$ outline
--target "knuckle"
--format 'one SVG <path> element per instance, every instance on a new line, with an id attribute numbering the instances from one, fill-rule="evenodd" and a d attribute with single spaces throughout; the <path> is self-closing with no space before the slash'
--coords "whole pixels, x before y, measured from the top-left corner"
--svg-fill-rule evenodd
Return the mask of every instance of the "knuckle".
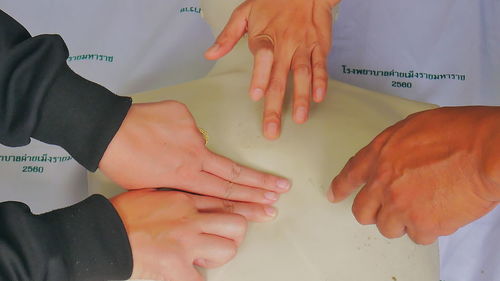
<path id="1" fill-rule="evenodd" d="M 312 66 L 315 71 L 316 71 L 320 70 L 321 71 L 326 69 L 326 65 L 325 62 L 321 61 L 315 61 Z"/>
<path id="2" fill-rule="evenodd" d="M 428 237 L 424 237 L 417 235 L 414 240 L 415 243 L 421 245 L 429 245 L 435 242 L 436 238 L 434 237 L 430 238 Z"/>
<path id="3" fill-rule="evenodd" d="M 235 205 L 234 201 L 228 200 L 222 200 L 222 207 L 224 212 L 233 213 L 235 209 Z"/>
<path id="4" fill-rule="evenodd" d="M 242 169 L 242 167 L 238 164 L 234 162 L 231 164 L 230 179 L 232 181 L 236 179 L 239 179 L 241 175 Z"/>
<path id="5" fill-rule="evenodd" d="M 277 111 L 271 110 L 265 113 L 264 121 L 267 122 L 280 122 L 281 118 L 281 116 Z"/>
<path id="6" fill-rule="evenodd" d="M 224 195 L 223 199 L 231 199 L 233 195 L 234 187 L 234 183 L 229 181 L 224 187 L 224 191 L 223 189 Z"/>
<path id="7" fill-rule="evenodd" d="M 167 102 L 181 110 L 188 110 L 187 106 L 184 103 L 176 101 L 170 100 L 171 101 L 167 101 Z"/>
<path id="8" fill-rule="evenodd" d="M 368 216 L 362 207 L 357 204 L 355 205 L 353 205 L 352 210 L 354 216 L 358 223 L 362 225 L 368 225 L 373 224 L 375 223 L 374 219 L 370 216 Z"/>
<path id="9" fill-rule="evenodd" d="M 238 248 L 236 244 L 237 243 L 231 242 L 227 244 L 227 245 L 224 249 L 224 253 L 222 258 L 221 261 L 222 264 L 221 265 L 226 263 L 236 256 L 238 249 Z"/>
<path id="10" fill-rule="evenodd" d="M 294 64 L 293 69 L 294 73 L 297 74 L 304 74 L 310 76 L 311 74 L 311 67 L 309 64 L 305 63 L 296 63 L 298 64 Z"/>

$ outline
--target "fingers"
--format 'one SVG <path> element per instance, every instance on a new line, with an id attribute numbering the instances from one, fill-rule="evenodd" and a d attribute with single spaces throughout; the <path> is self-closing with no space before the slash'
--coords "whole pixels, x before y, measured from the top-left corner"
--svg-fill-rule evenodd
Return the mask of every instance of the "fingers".
<path id="1" fill-rule="evenodd" d="M 332 202 L 339 202 L 343 200 L 348 196 L 356 189 L 367 181 L 374 168 L 376 155 L 369 145 L 359 151 L 355 156 L 350 159 L 340 173 L 333 180 L 328 195 L 329 200 Z"/>
<path id="2" fill-rule="evenodd" d="M 300 47 L 295 53 L 293 59 L 292 66 L 294 82 L 294 95 L 293 114 L 293 118 L 295 122 L 300 124 L 306 122 L 308 117 L 311 89 L 312 70 L 311 67 L 311 55 L 310 51 L 303 47 Z"/>
<path id="3" fill-rule="evenodd" d="M 252 39 L 249 43 L 250 49 L 254 55 L 254 63 L 250 88 L 249 92 L 251 97 L 254 101 L 258 101 L 263 97 L 266 90 L 269 82 L 274 59 L 273 48 L 273 44 L 272 39 L 268 36 L 263 35 Z"/>
<path id="4" fill-rule="evenodd" d="M 357 195 L 353 203 L 352 210 L 354 215 L 356 219 L 359 223 L 364 225 L 373 224 L 377 223 L 377 217 L 379 210 L 381 206 L 381 202 L 379 196 L 370 189 L 365 186 Z"/>
<path id="5" fill-rule="evenodd" d="M 233 12 L 230 19 L 222 31 L 217 38 L 215 43 L 205 52 L 205 57 L 210 60 L 218 59 L 230 52 L 233 47 L 240 39 L 246 31 L 247 25 L 247 20 L 249 13 L 250 9 L 250 5 L 245 2 L 236 9 Z"/>
<path id="6" fill-rule="evenodd" d="M 201 213 L 197 218 L 196 223 L 201 230 L 202 233 L 207 234 L 214 235 L 234 241 L 238 245 L 241 243 L 245 235 L 247 227 L 247 223 L 246 219 L 242 216 L 234 214 L 208 213 Z"/>
<path id="7" fill-rule="evenodd" d="M 401 213 L 397 213 L 393 211 L 390 211 L 390 207 L 382 207 L 378 213 L 377 220 L 377 226 L 381 234 L 389 239 L 402 237 L 406 232 L 406 228 L 401 218 Z"/>
<path id="8" fill-rule="evenodd" d="M 197 245 L 192 245 L 196 247 L 195 248 L 194 256 L 195 256 L 193 263 L 199 266 L 206 268 L 213 268 L 218 267 L 223 265 L 232 259 L 236 255 L 237 251 L 237 246 L 235 242 L 231 240 L 212 235 L 205 234 L 201 234 Z"/>
<path id="9" fill-rule="evenodd" d="M 205 196 L 191 195 L 197 208 L 200 212 L 223 213 L 233 213 L 238 214 L 245 217 L 248 221 L 262 222 L 269 221 L 273 219 L 277 214 L 277 210 L 273 207 L 268 205 L 264 205 L 253 203 L 245 203 Z"/>
<path id="10" fill-rule="evenodd" d="M 327 196 L 331 202 L 340 202 L 348 196 L 361 185 L 367 182 L 373 173 L 376 173 L 377 166 L 379 163 L 379 154 L 393 133 L 399 125 L 397 122 L 396 124 L 386 129 L 376 137 L 366 146 L 359 151 L 355 156 L 350 159 L 341 171 L 333 180 Z"/>
<path id="11" fill-rule="evenodd" d="M 264 204 L 273 204 L 279 199 L 279 195 L 275 192 L 252 187 L 241 185 L 233 182 L 227 181 L 208 173 L 202 172 L 197 178 L 193 178 L 185 188 L 189 188 L 190 191 L 200 194 L 208 195 L 220 198 L 234 201 L 249 202 Z"/>
<path id="12" fill-rule="evenodd" d="M 279 138 L 281 129 L 281 121 L 282 109 L 285 93 L 289 69 L 290 69 L 291 57 L 283 51 L 279 53 L 275 53 L 276 59 L 274 63 L 268 88 L 266 93 L 266 97 L 264 106 L 263 129 L 263 133 L 266 138 L 273 140 Z"/>
<path id="13" fill-rule="evenodd" d="M 328 81 L 327 62 L 326 64 L 327 59 L 327 55 L 321 51 L 321 47 L 317 46 L 312 50 L 312 76 L 313 74 L 312 82 L 313 100 L 318 103 L 323 101 L 326 95 Z"/>
<path id="14" fill-rule="evenodd" d="M 428 233 L 424 231 L 420 231 L 413 227 L 408 227 L 407 232 L 409 238 L 417 244 L 424 245 L 428 245 L 433 243 L 437 240 L 438 236 L 432 233 Z"/>
<path id="15" fill-rule="evenodd" d="M 290 188 L 290 182 L 286 179 L 261 172 L 242 166 L 227 158 L 210 152 L 203 164 L 203 169 L 207 172 L 220 177 L 228 181 L 243 185 L 250 186 L 273 191 L 280 193 L 287 192 Z"/>

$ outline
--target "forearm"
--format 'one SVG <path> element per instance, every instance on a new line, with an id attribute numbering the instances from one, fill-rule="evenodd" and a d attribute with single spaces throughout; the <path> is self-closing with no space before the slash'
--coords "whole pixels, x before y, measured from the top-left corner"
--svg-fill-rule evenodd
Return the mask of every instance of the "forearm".
<path id="1" fill-rule="evenodd" d="M 0 143 L 10 146 L 20 146 L 28 144 L 32 137 L 47 143 L 59 145 L 67 150 L 77 161 L 90 170 L 95 170 L 103 154 L 127 113 L 131 102 L 129 98 L 116 96 L 108 90 L 77 75 L 67 65 L 68 50 L 62 39 L 56 35 L 44 35 L 32 37 L 19 23 L 0 10 Z"/>
<path id="2" fill-rule="evenodd" d="M 95 195 L 77 204 L 67 208 L 40 215 L 33 215 L 25 204 L 14 202 L 0 203 L 0 222 L 2 226 L 0 230 L 0 280 L 19 281 L 23 280 L 38 281 L 96 280 L 122 280 L 130 277 L 132 268 L 132 256 L 127 236 L 120 218 L 110 203 L 104 197 Z"/>

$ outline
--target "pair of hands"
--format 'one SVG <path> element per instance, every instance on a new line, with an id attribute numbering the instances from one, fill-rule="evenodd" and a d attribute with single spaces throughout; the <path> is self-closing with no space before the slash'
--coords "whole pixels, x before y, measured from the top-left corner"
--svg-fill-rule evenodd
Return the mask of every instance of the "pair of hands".
<path id="1" fill-rule="evenodd" d="M 111 200 L 126 228 L 132 251 L 134 263 L 132 278 L 177 281 L 195 281 L 203 279 L 193 265 L 210 268 L 224 264 L 232 258 L 245 233 L 247 220 L 261 222 L 271 220 L 277 213 L 272 204 L 278 200 L 280 195 L 290 189 L 289 180 L 241 166 L 229 159 L 213 153 L 206 148 L 204 139 L 186 105 L 173 101 L 132 105 L 120 128 L 109 145 L 100 162 L 99 169 L 115 182 L 132 191 L 121 194 Z M 145 187 L 152 188 L 168 187 L 190 192 L 190 194 L 172 191 L 159 191 L 152 189 L 140 189 Z"/>

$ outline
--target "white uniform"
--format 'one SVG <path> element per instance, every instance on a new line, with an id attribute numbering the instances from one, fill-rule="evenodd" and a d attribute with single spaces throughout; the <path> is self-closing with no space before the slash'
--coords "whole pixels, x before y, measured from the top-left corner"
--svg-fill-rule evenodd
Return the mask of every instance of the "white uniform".
<path id="1" fill-rule="evenodd" d="M 149 0 L 148 2 L 131 0 L 109 1 L 92 0 L 82 1 L 48 0 L 37 1 L 23 0 L 0 0 L 1 9 L 23 24 L 32 35 L 48 33 L 56 33 L 61 35 L 68 46 L 70 54 L 68 62 L 71 68 L 84 77 L 106 87 L 115 93 L 124 95 L 157 88 L 201 77 L 207 73 L 213 64 L 203 58 L 203 51 L 213 43 L 213 37 L 208 26 L 200 17 L 201 11 L 198 0 Z M 87 188 L 86 171 L 61 148 L 44 144 L 34 140 L 30 145 L 16 149 L 0 146 L 0 197 L 2 201 L 15 200 L 28 203 L 34 211 L 43 211 L 72 204 L 86 197 L 88 193 Z"/>
<path id="2" fill-rule="evenodd" d="M 388 93 L 415 100 L 429 102 L 441 105 L 500 105 L 500 2 L 496 0 L 484 0 L 480 1 L 458 0 L 441 1 L 423 0 L 416 1 L 398 0 L 366 1 L 361 0 L 344 0 L 340 5 L 339 16 L 334 28 L 333 51 L 330 55 L 329 71 L 333 78 L 362 87 Z M 440 239 L 441 265 L 441 279 L 445 281 L 500 281 L 500 207 L 489 214 L 461 229 L 455 234 Z"/>

